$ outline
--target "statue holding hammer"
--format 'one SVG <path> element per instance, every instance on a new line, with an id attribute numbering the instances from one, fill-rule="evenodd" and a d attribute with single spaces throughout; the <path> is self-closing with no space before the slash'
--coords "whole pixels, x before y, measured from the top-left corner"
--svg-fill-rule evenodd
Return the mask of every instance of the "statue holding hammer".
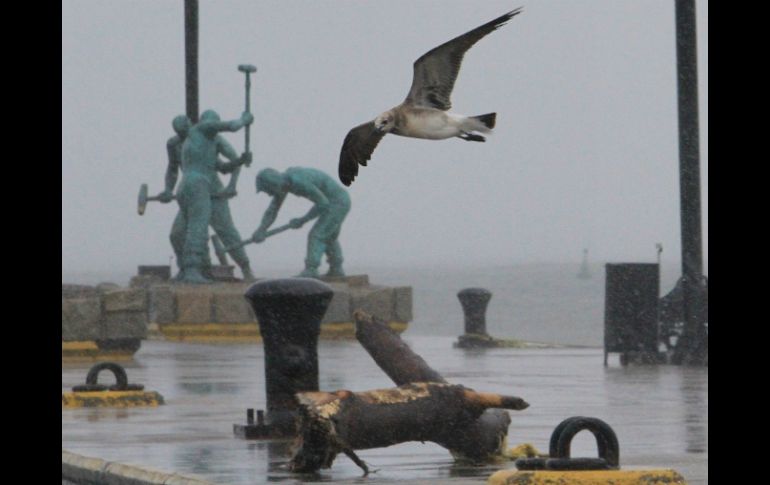
<path id="1" fill-rule="evenodd" d="M 181 225 L 184 229 L 179 281 L 190 283 L 211 283 L 205 275 L 207 268 L 210 264 L 208 248 L 208 227 L 214 215 L 212 200 L 217 194 L 217 180 L 216 171 L 229 172 L 251 160 L 251 152 L 246 152 L 239 158 L 226 162 L 219 161 L 217 156 L 219 152 L 227 153 L 233 150 L 218 133 L 225 131 L 236 131 L 253 122 L 253 116 L 245 111 L 239 120 L 221 121 L 217 113 L 212 110 L 206 110 L 201 116 L 200 122 L 190 127 L 186 138 L 182 145 L 182 179 L 177 190 L 177 198 L 180 208 Z M 248 269 L 248 258 L 246 264 Z"/>
<path id="2" fill-rule="evenodd" d="M 210 145 L 204 150 L 210 153 L 199 153 L 195 150 L 190 151 L 192 161 L 183 162 L 182 147 L 191 129 L 190 119 L 183 115 L 175 117 L 172 125 L 177 135 L 169 139 L 167 146 L 169 160 L 165 180 L 165 190 L 155 197 L 146 197 L 146 183 L 140 191 L 140 214 L 144 213 L 144 206 L 148 200 L 157 200 L 165 204 L 177 198 L 181 206 L 173 224 L 170 237 L 180 270 L 176 280 L 197 283 L 209 282 L 206 276 L 211 265 L 207 245 L 207 228 L 209 223 L 221 240 L 231 245 L 240 241 L 240 236 L 232 221 L 228 200 L 236 195 L 236 186 L 242 163 L 247 165 L 251 162 L 248 125 L 246 131 L 246 147 L 243 155 L 240 159 L 230 144 L 219 134 L 206 142 Z M 248 257 L 242 247 L 229 251 L 241 270 L 245 280 L 254 280 Z M 256 67 L 249 65 L 239 65 L 238 69 L 246 74 L 246 111 L 243 115 L 250 117 L 250 74 L 256 71 Z M 194 129 L 199 133 L 212 130 L 213 122 L 219 122 L 219 115 L 210 110 L 203 113 L 199 126 L 205 122 L 201 132 L 197 124 Z M 209 181 L 205 189 L 200 184 L 195 192 L 187 188 L 197 176 L 197 172 L 208 173 Z M 194 173 L 180 184 L 178 198 L 173 193 L 180 167 L 184 173 L 191 166 Z M 227 187 L 223 185 L 216 171 L 232 174 Z M 205 209 L 202 199 L 204 192 L 210 195 L 210 206 Z M 189 265 L 191 257 L 195 262 L 192 269 L 185 271 L 185 264 Z M 223 155 L 230 163 L 218 160 L 217 155 Z M 203 232 L 204 243 L 202 248 L 199 234 Z M 204 224 L 205 212 L 209 213 L 208 221 Z M 187 193 L 183 199 L 181 195 L 183 187 Z M 209 158 L 204 163 L 195 158 Z M 225 131 L 233 131 L 234 126 L 230 125 Z M 211 153 L 212 144 L 215 152 Z"/>
<path id="3" fill-rule="evenodd" d="M 217 155 L 223 155 L 230 163 L 218 161 L 215 166 L 218 171 L 225 173 L 232 171 L 231 178 L 226 188 L 216 173 L 211 174 L 210 188 L 211 196 L 211 211 L 209 224 L 217 235 L 229 244 L 240 242 L 240 235 L 234 225 L 229 206 L 229 199 L 236 195 L 235 189 L 241 166 L 238 162 L 239 158 L 232 146 L 218 134 L 215 139 Z M 190 127 L 189 119 L 183 115 L 179 115 L 172 124 L 178 135 L 169 139 L 167 144 L 169 161 L 165 179 L 167 188 L 156 197 L 160 202 L 165 203 L 174 200 L 173 190 L 176 184 L 182 163 L 181 147 Z M 173 224 L 170 235 L 170 241 L 180 268 L 180 274 L 176 279 L 183 279 L 182 264 L 188 218 L 181 206 Z M 253 278 L 248 257 L 243 249 L 236 249 L 230 252 L 243 273 L 244 279 L 249 280 Z M 206 251 L 204 258 L 204 268 L 208 268 L 211 263 Z M 243 156 L 249 157 L 250 153 Z"/>

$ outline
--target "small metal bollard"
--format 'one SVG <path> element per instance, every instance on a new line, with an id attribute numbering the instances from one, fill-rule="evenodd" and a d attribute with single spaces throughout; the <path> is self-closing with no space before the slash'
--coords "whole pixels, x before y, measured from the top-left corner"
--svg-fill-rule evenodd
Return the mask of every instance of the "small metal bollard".
<path id="1" fill-rule="evenodd" d="M 520 347 L 524 344 L 516 340 L 510 339 L 500 339 L 492 337 L 487 333 L 486 326 L 486 312 L 488 304 L 491 299 L 492 295 L 490 291 L 483 288 L 467 288 L 460 291 L 457 296 L 461 303 L 464 315 L 465 329 L 465 334 L 458 337 L 458 341 L 453 346 L 460 348 L 488 348 L 511 347 Z"/>
<path id="2" fill-rule="evenodd" d="M 467 348 L 492 347 L 496 346 L 495 340 L 487 334 L 486 327 L 486 312 L 487 306 L 492 296 L 491 291 L 481 288 L 467 288 L 460 291 L 457 295 L 462 307 L 464 315 L 465 334 L 459 337 L 454 347 Z"/>
<path id="3" fill-rule="evenodd" d="M 247 420 L 246 425 L 234 424 L 234 434 L 239 437 L 246 439 L 255 439 L 278 438 L 286 437 L 284 433 L 278 428 L 266 424 L 264 410 L 257 410 L 255 423 L 255 414 L 253 408 L 247 408 Z"/>
<path id="4" fill-rule="evenodd" d="M 481 288 L 468 288 L 460 291 L 457 296 L 462 306 L 464 314 L 465 330 L 465 334 L 484 335 L 488 335 L 486 329 L 486 318 L 485 316 L 488 304 L 492 296 L 491 291 Z"/>
<path id="5" fill-rule="evenodd" d="M 296 433 L 297 408 L 295 393 L 306 391 L 317 391 L 319 387 L 317 345 L 321 321 L 333 296 L 332 288 L 320 281 L 308 278 L 267 279 L 256 283 L 246 291 L 245 296 L 255 312 L 264 344 L 267 415 L 260 409 L 257 414 L 257 424 L 253 423 L 253 410 L 247 411 L 247 425 L 234 425 L 234 433 L 238 436 L 251 439 L 289 437 Z"/>

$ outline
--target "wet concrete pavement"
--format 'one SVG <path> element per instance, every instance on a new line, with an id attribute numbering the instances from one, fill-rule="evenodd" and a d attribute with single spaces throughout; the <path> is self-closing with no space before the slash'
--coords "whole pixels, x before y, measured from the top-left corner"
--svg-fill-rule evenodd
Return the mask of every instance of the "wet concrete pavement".
<path id="1" fill-rule="evenodd" d="M 234 423 L 245 424 L 247 408 L 265 409 L 265 389 L 262 345 L 205 345 L 144 341 L 133 362 L 125 365 L 129 379 L 163 395 L 167 404 L 156 408 L 105 409 L 62 409 L 62 448 L 75 453 L 199 477 L 218 483 L 240 485 L 273 482 L 337 482 L 482 483 L 497 469 L 515 468 L 512 462 L 482 467 L 457 466 L 443 447 L 430 443 L 409 443 L 357 453 L 377 472 L 362 480 L 360 470 L 344 454 L 337 457 L 332 468 L 314 476 L 294 476 L 281 467 L 288 460 L 289 442 L 246 441 L 233 436 Z M 708 369 L 659 366 L 621 368 L 614 354 L 607 369 L 602 364 L 602 350 L 590 348 L 454 350 L 452 338 L 405 335 L 403 339 L 448 381 L 483 391 L 520 396 L 531 404 L 527 410 L 512 413 L 508 445 L 529 443 L 546 453 L 551 430 L 564 418 L 575 415 L 594 416 L 608 422 L 619 436 L 621 468 L 672 468 L 682 473 L 691 485 L 708 483 Z M 322 390 L 347 389 L 357 391 L 394 386 L 356 341 L 323 341 L 319 344 L 320 386 Z M 84 382 L 90 364 L 62 364 L 62 392 Z M 595 444 L 590 433 L 583 432 L 574 439 L 572 456 L 596 456 Z"/>

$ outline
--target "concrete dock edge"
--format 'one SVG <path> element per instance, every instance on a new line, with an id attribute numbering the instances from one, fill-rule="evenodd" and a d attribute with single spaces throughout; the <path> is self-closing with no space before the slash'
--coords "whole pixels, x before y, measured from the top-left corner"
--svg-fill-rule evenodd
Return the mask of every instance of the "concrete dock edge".
<path id="1" fill-rule="evenodd" d="M 97 458 L 85 456 L 62 450 L 62 483 L 71 483 L 79 485 L 218 485 L 211 482 L 191 477 L 186 477 L 175 473 L 171 473 L 114 462 L 110 462 Z"/>

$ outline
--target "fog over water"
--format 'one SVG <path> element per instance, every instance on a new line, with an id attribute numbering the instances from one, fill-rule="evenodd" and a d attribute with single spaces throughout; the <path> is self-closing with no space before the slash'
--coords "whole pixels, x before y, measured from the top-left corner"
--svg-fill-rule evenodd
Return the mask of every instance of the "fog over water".
<path id="1" fill-rule="evenodd" d="M 254 231 L 270 199 L 254 192 L 254 176 L 263 167 L 313 166 L 336 176 L 340 146 L 348 130 L 402 101 L 410 87 L 413 61 L 430 49 L 521 5 L 524 12 L 474 46 L 466 56 L 452 96 L 453 111 L 469 115 L 498 112 L 497 128 L 484 144 L 458 140 L 430 141 L 386 136 L 349 191 L 354 205 L 343 227 L 341 238 L 349 274 L 375 267 L 481 267 L 554 262 L 579 264 L 583 248 L 589 248 L 591 261 L 655 262 L 655 243 L 663 243 L 665 261 L 678 265 L 680 249 L 674 3 L 669 0 L 402 1 L 377 2 L 241 1 L 200 1 L 200 109 L 215 108 L 225 120 L 239 117 L 244 105 L 244 79 L 236 65 L 249 62 L 259 68 L 252 82 L 252 150 L 255 162 L 240 175 L 239 196 L 230 202 L 234 220 L 244 239 Z M 185 111 L 183 2 L 68 0 L 62 3 L 62 276 L 65 281 L 118 279 L 124 284 L 139 264 L 167 264 L 172 253 L 167 237 L 178 206 L 151 202 L 144 216 L 136 215 L 136 199 L 140 184 L 148 183 L 152 195 L 162 190 L 167 160 L 165 142 L 172 134 L 170 119 Z M 698 44 L 704 259 L 708 258 L 708 2 L 697 2 Z M 257 276 L 302 269 L 308 226 L 246 248 Z M 289 198 L 275 225 L 306 213 L 308 201 Z M 239 151 L 243 149 L 243 133 L 225 135 Z"/>

